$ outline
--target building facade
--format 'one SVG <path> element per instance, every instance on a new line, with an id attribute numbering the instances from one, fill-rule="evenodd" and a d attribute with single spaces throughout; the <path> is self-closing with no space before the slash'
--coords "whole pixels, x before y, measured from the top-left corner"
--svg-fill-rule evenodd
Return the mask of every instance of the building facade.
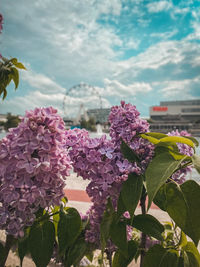
<path id="1" fill-rule="evenodd" d="M 160 106 L 154 106 L 150 107 L 150 125 L 151 131 L 157 131 L 161 132 L 166 133 L 172 130 L 178 129 L 179 130 L 187 130 L 192 134 L 198 136 L 200 135 L 200 99 L 193 99 L 195 100 L 172 101 L 166 101 L 160 102 Z"/>

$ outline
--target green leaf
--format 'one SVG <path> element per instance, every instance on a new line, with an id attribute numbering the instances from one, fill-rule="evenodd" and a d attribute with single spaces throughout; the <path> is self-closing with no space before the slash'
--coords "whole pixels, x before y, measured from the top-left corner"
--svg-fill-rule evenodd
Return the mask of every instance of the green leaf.
<path id="1" fill-rule="evenodd" d="M 32 258 L 37 267 L 46 267 L 48 264 L 51 258 L 53 251 L 54 244 L 55 238 L 55 232 L 53 223 L 49 221 L 47 221 L 40 225 L 38 224 L 33 224 L 30 230 L 28 242 L 28 244 Z"/>
<path id="2" fill-rule="evenodd" d="M 121 192 L 118 199 L 117 208 L 117 215 L 118 219 L 126 210 L 127 212 L 127 210 L 123 202 L 121 194 Z"/>
<path id="3" fill-rule="evenodd" d="M 183 183 L 180 187 L 174 183 L 170 183 L 166 184 L 166 201 L 165 206 L 166 204 L 166 210 L 170 216 L 175 222 L 183 231 L 185 233 L 190 237 L 191 237 L 195 244 L 198 244 L 200 237 L 200 208 L 199 210 L 200 204 L 200 186 L 194 181 L 190 180 Z"/>
<path id="4" fill-rule="evenodd" d="M 73 208 L 68 208 L 66 212 L 65 212 L 61 210 L 60 213 L 60 219 L 58 223 L 58 227 L 57 232 L 58 236 L 59 250 L 60 254 L 64 254 L 67 248 L 68 248 L 74 243 L 76 239 L 79 235 L 81 231 L 82 225 L 81 218 L 77 210 Z"/>
<path id="5" fill-rule="evenodd" d="M 130 173 L 127 180 L 123 183 L 121 193 L 122 200 L 127 211 L 129 211 L 131 217 L 132 217 L 134 213 L 141 196 L 142 192 L 143 184 L 143 180 L 142 176 L 139 176 L 133 173 Z"/>
<path id="6" fill-rule="evenodd" d="M 22 69 L 26 70 L 25 66 L 21 63 L 19 62 L 18 62 L 14 64 L 15 66 L 16 67 L 20 69 Z"/>
<path id="7" fill-rule="evenodd" d="M 186 144 L 192 147 L 194 147 L 194 145 L 197 145 L 198 147 L 198 141 L 196 139 L 188 137 L 178 136 L 169 136 L 159 133 L 145 133 L 140 135 L 141 137 L 148 140 L 152 143 L 156 145 L 162 146 L 165 142 L 168 145 L 172 145 L 177 143 L 181 143 Z"/>
<path id="8" fill-rule="evenodd" d="M 167 252 L 161 245 L 155 244 L 157 245 L 155 245 L 149 249 L 144 258 L 144 262 L 143 267 L 161 267 L 160 264 L 160 263 L 162 260 L 162 259 Z M 170 267 L 172 267 L 171 265 Z"/>
<path id="9" fill-rule="evenodd" d="M 113 242 L 119 249 L 124 255 L 126 257 L 128 257 L 128 249 L 127 236 L 126 227 L 126 223 L 124 222 L 118 221 L 120 222 L 113 222 L 111 226 L 110 233 L 111 238 Z"/>
<path id="10" fill-rule="evenodd" d="M 7 90 L 5 88 L 3 91 L 3 100 L 6 98 L 7 94 Z"/>
<path id="11" fill-rule="evenodd" d="M 185 234 L 184 235 L 183 231 L 181 231 L 181 237 L 178 245 L 180 246 L 178 247 L 185 247 L 186 246 L 188 242 L 187 243 L 187 238 Z"/>
<path id="12" fill-rule="evenodd" d="M 182 256 L 180 258 L 179 256 L 178 267 L 189 267 L 185 265 L 184 264 L 184 259 Z"/>
<path id="13" fill-rule="evenodd" d="M 198 172 L 199 174 L 200 172 L 200 156 L 194 154 L 191 158 L 192 158 L 192 161 L 195 168 Z"/>
<path id="14" fill-rule="evenodd" d="M 177 251 L 173 250 L 168 250 L 164 248 L 160 245 L 156 244 L 148 250 L 147 254 L 146 254 L 144 259 L 144 263 L 143 267 L 178 267 L 178 255 Z"/>
<path id="15" fill-rule="evenodd" d="M 27 255 L 29 251 L 28 244 L 28 237 L 23 238 L 25 239 L 19 240 L 18 241 L 18 253 L 20 260 L 20 266 L 22 266 L 23 258 L 24 260 L 25 255 Z"/>
<path id="16" fill-rule="evenodd" d="M 191 140 L 196 146 L 197 148 L 199 145 L 199 143 L 197 139 L 191 136 L 184 136 L 184 138 L 187 138 Z"/>
<path id="17" fill-rule="evenodd" d="M 196 259 L 196 260 L 199 264 L 200 266 L 200 254 L 198 250 L 194 244 L 193 242 L 189 242 L 186 244 L 187 245 L 183 247 L 183 250 L 187 252 L 188 254 L 188 252 L 193 254 Z"/>
<path id="18" fill-rule="evenodd" d="M 184 263 L 183 267 L 190 267 L 189 259 L 187 254 L 184 250 L 182 254 L 183 256 L 183 265 Z M 181 267 L 182 267 L 182 266 L 181 265 Z"/>
<path id="19" fill-rule="evenodd" d="M 159 266 L 166 267 L 178 267 L 179 261 L 178 252 L 176 250 L 172 249 L 168 250 L 167 251 L 167 252 L 163 257 L 161 261 Z"/>
<path id="20" fill-rule="evenodd" d="M 67 252 L 65 263 L 65 265 L 66 267 L 70 267 L 70 266 L 78 264 L 80 261 L 84 256 L 87 250 L 87 248 L 88 244 L 86 242 L 84 238 L 81 238 L 77 239 L 75 243 L 74 243 L 72 247 L 71 246 Z"/>
<path id="21" fill-rule="evenodd" d="M 122 140 L 121 144 L 120 149 L 124 157 L 125 158 L 130 162 L 139 162 L 140 160 L 137 154 Z"/>
<path id="22" fill-rule="evenodd" d="M 12 78 L 15 84 L 15 88 L 16 90 L 19 84 L 19 73 L 17 69 L 15 68 L 11 68 L 11 72 Z"/>
<path id="23" fill-rule="evenodd" d="M 9 61 L 15 65 L 18 61 L 17 58 L 13 58 L 9 60 Z"/>
<path id="24" fill-rule="evenodd" d="M 166 207 L 167 209 L 166 204 L 167 206 L 166 201 L 167 201 L 166 196 L 166 184 L 162 185 L 156 194 L 153 200 L 153 201 L 158 207 L 164 211 L 166 211 Z"/>
<path id="25" fill-rule="evenodd" d="M 159 189 L 175 171 L 179 166 L 182 161 L 182 160 L 177 161 L 168 153 L 161 153 L 160 155 L 156 155 L 153 159 L 149 164 L 145 173 L 146 179 L 146 183 L 147 191 L 149 199 L 148 204 L 148 210 L 150 207 L 153 199 Z"/>
<path id="26" fill-rule="evenodd" d="M 190 225 L 192 235 L 188 235 L 194 240 L 195 244 L 197 244 L 200 238 L 200 208 L 199 210 L 200 204 L 200 185 L 194 181 L 193 180 L 189 180 L 182 184 L 180 187 L 184 196 L 184 199 L 186 203 L 188 213 L 187 220 L 190 220 L 191 222 L 190 224 L 188 221 L 188 228 Z"/>
<path id="27" fill-rule="evenodd" d="M 199 267 L 200 265 L 196 258 L 194 254 L 190 252 L 186 252 L 187 256 L 188 260 L 187 258 L 188 263 L 188 267 Z"/>
<path id="28" fill-rule="evenodd" d="M 0 243 L 0 265 L 1 267 L 6 256 L 6 252 L 4 247 L 2 243 Z"/>
<path id="29" fill-rule="evenodd" d="M 139 214 L 141 215 L 134 216 L 132 224 L 132 226 L 144 233 L 157 239 L 162 241 L 163 239 L 162 234 L 164 231 L 164 227 L 156 218 L 149 214 Z"/>
<path id="30" fill-rule="evenodd" d="M 114 210 L 112 206 L 111 200 L 109 199 L 107 204 L 106 209 L 103 216 L 100 226 L 100 235 L 101 247 L 102 253 L 104 252 L 107 242 L 108 239 L 110 235 L 110 231 L 111 225 L 114 219 L 114 214 L 115 214 Z"/>
<path id="31" fill-rule="evenodd" d="M 186 144 L 192 147 L 194 147 L 194 145 L 193 141 L 187 138 L 180 136 L 169 136 L 167 137 L 162 138 L 161 137 L 160 142 L 165 143 L 165 142 L 167 143 L 169 142 L 172 143 L 170 142 L 175 143 L 181 143 Z"/>
<path id="32" fill-rule="evenodd" d="M 148 132 L 146 133 L 145 134 L 145 135 L 153 137 L 157 139 L 161 139 L 162 138 L 167 137 L 167 135 L 162 133 L 156 132 Z"/>
<path id="33" fill-rule="evenodd" d="M 133 240 L 132 240 L 128 242 L 128 257 L 125 257 L 123 253 L 119 250 L 116 251 L 114 256 L 113 261 L 112 267 L 125 267 L 129 265 L 135 256 L 137 252 L 138 246 L 138 244 Z"/>
<path id="34" fill-rule="evenodd" d="M 140 136 L 145 139 L 146 139 L 151 142 L 151 143 L 156 145 L 157 143 L 158 145 L 159 141 L 157 138 L 150 136 L 149 136 L 145 134 L 141 134 Z"/>

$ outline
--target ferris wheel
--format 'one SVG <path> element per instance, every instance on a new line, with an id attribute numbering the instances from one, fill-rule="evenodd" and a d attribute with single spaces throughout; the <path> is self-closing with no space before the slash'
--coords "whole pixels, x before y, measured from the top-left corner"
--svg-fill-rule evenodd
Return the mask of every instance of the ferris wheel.
<path id="1" fill-rule="evenodd" d="M 101 96 L 98 91 L 95 87 L 85 83 L 81 83 L 79 84 L 74 86 L 67 90 L 63 100 L 63 110 L 65 118 L 70 119 L 74 121 L 74 123 L 78 123 L 80 120 L 82 116 L 87 120 L 88 119 L 87 115 L 87 111 L 88 109 L 97 108 L 102 109 L 102 100 Z"/>

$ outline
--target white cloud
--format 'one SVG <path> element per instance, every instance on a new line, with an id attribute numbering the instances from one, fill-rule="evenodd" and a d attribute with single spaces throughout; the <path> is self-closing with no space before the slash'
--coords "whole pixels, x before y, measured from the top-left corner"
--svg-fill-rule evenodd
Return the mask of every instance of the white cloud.
<path id="1" fill-rule="evenodd" d="M 155 1 L 157 2 L 152 2 L 148 4 L 147 5 L 148 11 L 151 13 L 157 13 L 162 11 L 166 11 L 172 8 L 173 5 L 172 5 L 171 1 L 157 1 L 159 2 Z"/>
<path id="2" fill-rule="evenodd" d="M 31 87 L 36 88 L 40 90 L 40 92 L 49 93 L 65 93 L 66 91 L 66 89 L 62 87 L 55 82 L 51 79 L 43 74 L 34 73 L 33 71 L 26 71 L 22 72 L 22 80 L 26 81 Z"/>
<path id="3" fill-rule="evenodd" d="M 166 81 L 160 84 L 163 88 L 159 91 L 162 93 L 163 97 L 171 99 L 190 99 L 192 98 L 191 91 L 192 87 L 200 82 L 200 76 L 195 77 L 197 78 L 191 79 L 187 79 L 171 81 Z M 158 82 L 157 86 L 159 84 Z"/>
<path id="4" fill-rule="evenodd" d="M 1 104 L 1 108 L 4 112 L 2 113 L 11 112 L 14 114 L 18 114 L 23 115 L 25 112 L 25 110 L 35 109 L 33 108 L 37 107 L 43 107 L 52 106 L 58 109 L 59 114 L 62 114 L 62 104 L 64 95 L 59 93 L 60 94 L 50 94 L 50 95 L 42 93 L 39 91 L 33 91 L 28 94 L 24 96 L 20 96 L 12 98 L 13 99 L 6 100 L 2 103 Z"/>
<path id="5" fill-rule="evenodd" d="M 31 60 L 38 59 L 37 65 L 40 62 L 47 62 L 50 64 L 44 64 L 43 67 L 44 72 L 59 77 L 65 77 L 66 80 L 75 79 L 80 81 L 84 79 L 90 81 L 90 76 L 96 77 L 96 82 L 100 82 L 105 77 L 105 73 L 112 73 L 115 64 L 112 60 L 122 53 L 119 48 L 118 52 L 113 48 L 118 47 L 125 47 L 123 41 L 119 36 L 117 30 L 108 24 L 104 25 L 97 21 L 103 15 L 108 16 L 119 16 L 122 8 L 120 0 L 106 1 L 108 0 L 96 1 L 90 0 L 86 1 L 62 0 L 58 1 L 54 0 L 42 0 L 31 1 L 21 0 L 12 2 L 3 0 L 3 11 L 5 14 L 5 20 L 10 21 L 19 29 L 17 36 L 8 37 L 2 42 L 5 47 L 12 52 L 14 46 L 22 53 Z M 136 48 L 139 42 L 130 39 L 128 45 Z"/>
<path id="6" fill-rule="evenodd" d="M 120 77 L 120 79 L 123 79 L 129 76 L 135 78 L 142 70 L 149 69 L 157 69 L 164 65 L 171 63 L 177 64 L 182 61 L 184 57 L 182 54 L 182 49 L 180 44 L 176 41 L 167 41 L 165 42 L 161 42 L 151 46 L 145 52 L 141 53 L 140 54 L 125 61 L 121 62 L 118 63 L 117 70 L 115 74 L 115 77 Z"/>
<path id="7" fill-rule="evenodd" d="M 97 9 L 98 9 L 100 13 L 107 14 L 120 15 L 121 9 L 122 9 L 122 5 L 120 0 L 108 0 L 110 1 L 103 0 L 105 1 L 100 1 L 98 2 L 97 0 Z"/>
<path id="8" fill-rule="evenodd" d="M 118 96 L 119 98 L 123 98 L 129 96 L 133 97 L 134 96 L 138 93 L 146 93 L 152 90 L 152 88 L 150 84 L 142 82 L 141 83 L 137 82 L 135 82 L 131 84 L 126 85 L 116 80 L 112 80 L 106 79 L 104 81 L 105 84 L 104 95 L 111 96 Z"/>
<path id="9" fill-rule="evenodd" d="M 178 33 L 178 30 L 177 29 L 173 29 L 172 31 L 163 32 L 159 32 L 158 34 L 158 32 L 154 32 L 149 35 L 152 37 L 159 38 L 163 40 L 163 41 L 166 40 L 170 39 L 172 37 Z"/>
<path id="10" fill-rule="evenodd" d="M 193 33 L 190 34 L 185 37 L 185 40 L 190 40 L 188 41 L 195 40 L 200 40 L 200 21 L 198 22 L 199 21 L 195 21 L 193 22 L 192 23 Z"/>
<path id="11" fill-rule="evenodd" d="M 185 39 L 180 41 L 165 41 L 157 43 L 148 48 L 145 52 L 141 53 L 136 56 L 129 59 L 125 61 L 119 62 L 118 63 L 114 77 L 117 77 L 118 80 L 122 81 L 126 80 L 126 82 L 135 79 L 145 71 L 150 70 L 159 71 L 162 67 L 171 66 L 169 65 L 176 67 L 176 72 L 180 71 L 184 71 L 181 65 L 187 64 L 188 70 L 189 72 L 189 67 L 196 63 L 196 59 L 200 54 L 200 44 L 193 42 L 194 43 L 187 42 Z M 159 78 L 155 72 L 155 76 L 149 78 L 155 79 Z M 174 70 L 170 67 L 169 71 L 173 74 Z M 170 73 L 166 73 L 167 76 Z"/>

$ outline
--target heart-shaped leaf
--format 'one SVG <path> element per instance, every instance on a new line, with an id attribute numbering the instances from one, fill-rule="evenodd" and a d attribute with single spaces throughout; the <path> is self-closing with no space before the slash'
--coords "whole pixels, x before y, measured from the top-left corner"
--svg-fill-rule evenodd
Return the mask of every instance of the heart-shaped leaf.
<path id="1" fill-rule="evenodd" d="M 29 235 L 28 244 L 32 258 L 37 267 L 46 267 L 48 264 L 52 256 L 55 238 L 55 232 L 54 225 L 51 221 L 47 221 L 42 224 L 35 224 L 31 227 Z"/>
<path id="2" fill-rule="evenodd" d="M 190 180 L 191 181 L 187 181 L 180 186 L 179 186 L 174 183 L 170 183 L 166 184 L 161 188 L 163 196 L 160 200 L 156 198 L 156 203 L 161 209 L 163 206 L 170 216 L 175 222 L 183 231 L 185 233 L 190 237 L 191 237 L 195 244 L 198 244 L 200 237 L 200 208 L 199 210 L 200 204 L 200 188 L 199 184 L 194 181 Z M 158 204 L 161 199 L 161 205 Z"/>
<path id="3" fill-rule="evenodd" d="M 124 255 L 126 257 L 128 257 L 128 249 L 127 236 L 126 227 L 126 223 L 124 222 L 118 221 L 120 222 L 113 222 L 111 226 L 110 232 L 111 238 L 113 242 L 119 249 Z"/>
<path id="4" fill-rule="evenodd" d="M 155 156 L 148 166 L 146 172 L 145 171 L 146 183 L 147 191 L 149 199 L 148 204 L 148 208 L 150 208 L 152 201 L 159 189 L 167 180 L 174 172 L 178 167 L 182 161 L 183 160 L 178 160 L 178 161 L 173 158 L 173 156 L 166 152 L 167 153 L 162 153 L 159 155 Z"/>
<path id="5" fill-rule="evenodd" d="M 68 208 L 66 212 L 61 210 L 60 213 L 60 219 L 58 223 L 57 233 L 58 235 L 59 250 L 60 254 L 64 254 L 67 248 L 69 248 L 74 242 L 78 236 L 80 234 L 82 225 L 81 218 L 77 210 L 73 208 Z"/>
<path id="6" fill-rule="evenodd" d="M 155 238 L 159 240 L 163 240 L 162 234 L 164 231 L 164 227 L 156 218 L 149 214 L 141 214 L 134 217 L 132 222 L 132 226 L 144 233 Z"/>
<path id="7" fill-rule="evenodd" d="M 134 213 L 140 199 L 142 192 L 143 184 L 143 180 L 142 176 L 139 176 L 133 173 L 130 173 L 127 180 L 123 183 L 121 193 L 122 200 L 127 212 L 128 210 L 131 216 L 132 217 Z"/>
<path id="8" fill-rule="evenodd" d="M 144 263 L 143 267 L 178 267 L 178 256 L 176 251 L 174 250 L 168 250 L 164 248 L 160 245 L 156 244 L 148 250 L 147 254 L 146 254 L 144 259 Z"/>
<path id="9" fill-rule="evenodd" d="M 131 262 L 135 256 L 137 252 L 138 246 L 138 245 L 134 240 L 130 240 L 128 243 L 128 257 L 125 257 L 123 253 L 119 250 L 116 251 L 114 256 L 113 261 L 112 267 L 127 267 L 130 262 L 131 264 Z"/>

